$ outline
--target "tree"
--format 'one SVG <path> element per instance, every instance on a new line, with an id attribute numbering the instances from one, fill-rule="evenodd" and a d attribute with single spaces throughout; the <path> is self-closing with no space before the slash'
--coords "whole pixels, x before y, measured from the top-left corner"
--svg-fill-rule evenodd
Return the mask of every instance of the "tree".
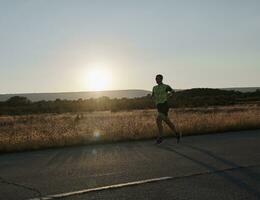
<path id="1" fill-rule="evenodd" d="M 12 106 L 23 106 L 27 105 L 31 103 L 31 101 L 25 97 L 19 96 L 14 96 L 10 98 L 6 101 L 7 105 Z"/>

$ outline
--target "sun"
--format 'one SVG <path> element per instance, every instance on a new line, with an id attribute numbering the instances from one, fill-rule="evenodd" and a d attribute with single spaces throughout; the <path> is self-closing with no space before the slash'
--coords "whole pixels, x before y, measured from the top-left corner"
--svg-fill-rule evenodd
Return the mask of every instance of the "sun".
<path id="1" fill-rule="evenodd" d="M 112 77 L 111 76 L 111 72 L 107 66 L 102 63 L 96 63 L 91 65 L 90 64 L 90 69 L 88 70 L 87 77 L 87 81 L 86 79 L 88 89 L 92 91 L 98 91 L 107 90 L 110 86 Z"/>

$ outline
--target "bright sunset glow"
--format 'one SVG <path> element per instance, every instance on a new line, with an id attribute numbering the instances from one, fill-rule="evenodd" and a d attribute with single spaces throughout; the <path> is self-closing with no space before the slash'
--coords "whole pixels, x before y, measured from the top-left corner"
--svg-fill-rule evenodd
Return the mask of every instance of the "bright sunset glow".
<path id="1" fill-rule="evenodd" d="M 260 83 L 260 52 L 260 11 L 260 0 L 242 0 L 196 1 L 192 0 L 182 1 L 171 0 L 159 1 L 144 0 L 114 1 L 84 1 L 80 0 L 70 1 L 62 0 L 26 1 L 16 0 L 8 1 L 0 0 L 0 65 L 1 69 L 0 78 L 0 94 L 39 93 L 73 92 L 82 91 L 115 90 L 142 89 L 151 91 L 155 83 L 155 75 L 160 73 L 165 77 L 164 82 L 177 89 L 202 88 L 259 87 Z"/>
<path id="2" fill-rule="evenodd" d="M 87 73 L 87 78 L 86 82 L 88 90 L 92 91 L 96 91 L 107 90 L 111 86 L 112 80 L 112 74 L 108 67 L 105 64 L 101 63 L 96 63 L 88 66 L 90 67 L 90 68 Z"/>

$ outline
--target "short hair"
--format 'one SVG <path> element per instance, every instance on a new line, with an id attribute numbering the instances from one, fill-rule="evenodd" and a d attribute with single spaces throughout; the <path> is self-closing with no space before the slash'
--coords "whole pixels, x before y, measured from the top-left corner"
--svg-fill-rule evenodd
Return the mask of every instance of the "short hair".
<path id="1" fill-rule="evenodd" d="M 163 79 L 163 75 L 159 74 L 157 74 L 156 77 L 157 78 Z"/>

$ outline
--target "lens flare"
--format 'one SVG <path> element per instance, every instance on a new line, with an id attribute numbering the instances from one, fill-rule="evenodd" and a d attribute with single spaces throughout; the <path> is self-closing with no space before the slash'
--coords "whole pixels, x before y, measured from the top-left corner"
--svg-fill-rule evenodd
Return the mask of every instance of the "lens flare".
<path id="1" fill-rule="evenodd" d="M 100 135 L 100 131 L 99 130 L 95 130 L 93 134 L 93 136 L 95 139 L 99 139 L 101 134 Z"/>

